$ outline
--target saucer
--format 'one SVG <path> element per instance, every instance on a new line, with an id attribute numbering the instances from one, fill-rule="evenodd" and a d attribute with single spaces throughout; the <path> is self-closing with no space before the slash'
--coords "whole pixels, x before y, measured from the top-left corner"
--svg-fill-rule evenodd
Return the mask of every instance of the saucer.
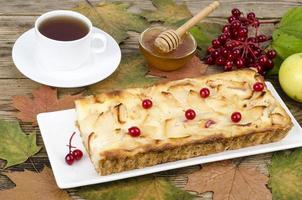
<path id="1" fill-rule="evenodd" d="M 108 34 L 98 28 L 94 27 L 92 31 L 96 33 L 100 33 L 104 34 L 107 38 L 107 48 L 104 52 L 100 53 L 92 53 L 89 59 L 79 67 L 73 70 L 67 70 L 53 71 L 44 67 L 37 62 L 36 54 L 35 49 L 36 40 L 35 33 L 34 29 L 30 29 L 19 37 L 13 46 L 12 55 L 13 60 L 18 70 L 24 75 L 30 79 L 37 82 L 42 84 L 56 87 L 60 87 L 69 88 L 86 86 L 103 80 L 112 74 L 117 68 L 120 62 L 121 58 L 121 51 L 119 46 L 115 40 Z"/>

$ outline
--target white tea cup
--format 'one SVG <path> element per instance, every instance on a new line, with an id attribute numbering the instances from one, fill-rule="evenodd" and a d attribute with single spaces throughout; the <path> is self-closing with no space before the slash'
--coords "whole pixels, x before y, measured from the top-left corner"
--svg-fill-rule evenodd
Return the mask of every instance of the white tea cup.
<path id="1" fill-rule="evenodd" d="M 54 10 L 56 11 L 51 11 L 39 16 L 35 23 L 36 47 L 36 54 L 38 63 L 52 71 L 65 70 L 70 70 L 75 69 L 81 66 L 86 61 L 91 57 L 92 53 L 101 53 L 105 51 L 107 42 L 106 36 L 100 33 L 92 33 L 92 23 L 88 18 L 81 14 L 73 11 L 63 10 Z M 88 30 L 87 34 L 82 37 L 78 39 L 66 41 L 52 39 L 42 34 L 40 30 L 39 31 L 40 26 L 43 22 L 47 23 L 50 18 L 54 18 L 57 17 L 66 17 L 73 18 L 80 21 L 87 26 Z"/>

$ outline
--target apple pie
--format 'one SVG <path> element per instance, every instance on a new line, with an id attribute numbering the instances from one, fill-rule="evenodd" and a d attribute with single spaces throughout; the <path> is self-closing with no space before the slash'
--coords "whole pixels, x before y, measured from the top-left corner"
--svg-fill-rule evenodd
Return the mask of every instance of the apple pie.
<path id="1" fill-rule="evenodd" d="M 241 70 L 194 78 L 190 78 L 162 83 L 143 88 L 133 88 L 103 93 L 95 96 L 89 96 L 76 101 L 77 123 L 85 147 L 93 164 L 100 175 L 104 175 L 158 164 L 167 162 L 199 156 L 255 145 L 279 141 L 286 136 L 292 125 L 291 119 L 279 103 L 266 88 L 263 77 L 252 70 Z"/>

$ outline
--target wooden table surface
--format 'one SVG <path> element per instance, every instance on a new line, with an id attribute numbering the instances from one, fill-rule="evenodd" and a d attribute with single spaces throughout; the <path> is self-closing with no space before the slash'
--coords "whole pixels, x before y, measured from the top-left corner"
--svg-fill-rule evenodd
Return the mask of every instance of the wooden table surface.
<path id="1" fill-rule="evenodd" d="M 23 95 L 31 93 L 35 89 L 41 85 L 30 80 L 21 74 L 14 66 L 11 55 L 12 47 L 16 39 L 24 32 L 32 27 L 36 18 L 44 12 L 57 9 L 69 9 L 74 7 L 80 2 L 85 3 L 85 0 L 0 0 L 0 118 L 7 120 L 16 120 L 15 116 L 16 111 L 11 105 L 11 97 L 14 95 Z M 232 8 L 236 7 L 240 9 L 244 12 L 254 11 L 259 18 L 267 20 L 278 21 L 280 18 L 289 8 L 302 5 L 302 0 L 280 0 L 276 1 L 270 0 L 255 0 L 251 1 L 243 0 L 221 0 L 221 7 L 206 20 L 224 23 L 229 15 Z M 187 180 L 187 174 L 197 170 L 198 166 L 183 168 L 160 173 L 158 175 L 167 177 L 179 187 L 183 187 Z M 267 166 L 270 162 L 272 153 L 259 155 L 239 159 L 243 165 L 255 166 L 265 174 L 267 174 Z M 302 125 L 302 104 L 295 102 L 287 97 L 282 91 L 275 76 L 275 78 L 270 79 L 300 124 Z M 155 9 L 149 0 L 125 0 L 124 2 L 132 3 L 131 11 L 140 13 L 140 9 Z M 38 170 L 49 163 L 45 149 L 44 147 L 40 152 L 31 159 Z M 137 33 L 130 33 L 131 37 L 121 46 L 123 52 L 137 51 Z M 193 14 L 212 1 L 192 0 L 186 0 L 187 5 Z M 43 146 L 43 142 L 39 133 L 39 128 L 33 128 L 30 124 L 21 123 L 23 130 L 26 132 L 36 131 L 38 134 L 37 139 L 37 143 Z M 14 187 L 14 185 L 6 176 L 0 175 L 0 189 L 4 189 Z M 28 161 L 17 166 L 9 168 L 9 170 L 21 170 L 26 169 L 33 170 L 32 162 Z M 71 93 L 84 89 L 82 88 L 74 89 L 59 89 L 59 94 L 62 95 Z M 271 24 L 263 26 L 263 32 L 269 33 L 275 27 Z M 199 199 L 212 199 L 212 194 L 210 192 L 199 195 Z M 80 199 L 76 194 L 76 189 L 67 190 L 74 199 Z M 4 162 L 0 160 L 0 168 L 4 167 Z M 93 0 L 92 4 L 99 1 Z"/>

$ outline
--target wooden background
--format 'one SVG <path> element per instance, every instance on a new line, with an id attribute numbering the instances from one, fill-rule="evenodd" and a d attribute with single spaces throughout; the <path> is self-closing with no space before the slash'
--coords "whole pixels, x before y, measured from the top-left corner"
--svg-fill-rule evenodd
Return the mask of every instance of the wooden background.
<path id="1" fill-rule="evenodd" d="M 16 39 L 24 32 L 32 27 L 36 18 L 44 12 L 57 9 L 70 9 L 80 2 L 86 3 L 84 0 L 0 0 L 0 118 L 7 120 L 17 120 L 14 118 L 16 111 L 11 105 L 11 97 L 14 95 L 23 95 L 31 93 L 34 89 L 40 86 L 40 84 L 33 82 L 22 75 L 15 67 L 12 61 L 11 53 L 12 47 Z M 245 12 L 254 11 L 259 18 L 274 22 L 278 22 L 283 14 L 291 7 L 302 6 L 302 1 L 296 0 L 285 0 L 281 1 L 265 0 L 255 0 L 251 1 L 243 0 L 221 0 L 221 7 L 206 20 L 224 23 L 229 15 L 232 8 L 236 7 Z M 178 186 L 182 187 L 186 184 L 187 178 L 187 174 L 199 169 L 198 165 L 190 167 L 158 173 L 158 175 L 167 177 Z M 242 165 L 255 166 L 263 173 L 267 174 L 267 166 L 270 162 L 272 153 L 254 156 L 237 159 L 238 162 L 242 162 Z M 300 124 L 302 125 L 302 104 L 295 102 L 287 97 L 281 90 L 276 77 L 270 79 Z M 38 171 L 45 165 L 50 165 L 44 147 L 40 152 L 31 159 Z M 134 12 L 140 12 L 140 8 L 147 9 L 155 9 L 149 0 L 124 0 L 134 5 L 129 9 Z M 130 33 L 130 38 L 125 41 L 121 46 L 123 52 L 127 52 L 137 50 L 137 33 Z M 186 0 L 187 5 L 193 14 L 212 1 L 192 0 Z M 36 131 L 38 134 L 37 139 L 37 143 L 43 146 L 43 142 L 38 128 L 34 128 L 29 124 L 22 123 L 22 127 L 25 132 Z M 0 175 L 0 189 L 6 189 L 15 186 L 6 176 Z M 30 160 L 17 166 L 9 168 L 9 170 L 23 170 L 25 169 L 34 170 Z M 78 88 L 76 89 L 59 89 L 59 94 L 62 95 L 76 92 L 84 88 Z M 208 193 L 200 194 L 197 199 L 212 199 L 212 193 Z M 263 32 L 268 33 L 272 31 L 274 26 L 270 24 L 263 26 Z M 80 199 L 76 194 L 76 188 L 67 190 L 74 199 Z M 0 160 L 0 168 L 4 167 L 4 162 Z M 97 0 L 91 0 L 92 4 L 98 2 Z M 212 71 L 217 69 L 212 68 Z"/>

